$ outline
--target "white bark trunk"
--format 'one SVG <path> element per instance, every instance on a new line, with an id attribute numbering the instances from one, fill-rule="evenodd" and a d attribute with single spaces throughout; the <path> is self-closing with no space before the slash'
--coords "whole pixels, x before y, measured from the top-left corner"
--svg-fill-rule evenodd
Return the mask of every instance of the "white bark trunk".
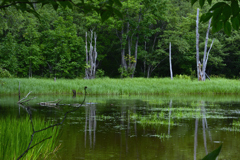
<path id="1" fill-rule="evenodd" d="M 211 23 L 211 19 L 210 18 L 209 23 L 206 35 L 205 46 L 204 50 L 203 65 L 202 70 L 203 74 L 202 72 L 203 78 L 202 76 L 203 80 L 204 82 L 205 80 L 205 76 L 206 78 L 205 74 L 206 68 L 206 63 L 207 65 L 206 60 L 207 48 L 208 40 L 209 32 Z"/>
<path id="2" fill-rule="evenodd" d="M 137 34 L 137 37 L 135 45 L 135 56 L 134 54 L 135 62 L 133 64 L 133 68 L 132 79 L 134 77 L 134 73 L 136 68 L 137 60 L 138 46 L 139 36 L 138 32 Z M 137 32 L 139 31 L 139 27 L 141 19 L 141 8 L 139 12 L 138 24 L 137 28 Z"/>
<path id="3" fill-rule="evenodd" d="M 96 71 L 97 53 L 96 43 L 97 37 L 96 33 L 91 30 L 90 33 L 90 38 L 89 45 L 90 47 L 88 52 L 87 41 L 87 31 L 86 34 L 86 38 L 85 36 L 86 44 L 86 62 L 85 77 L 86 79 L 90 79 L 95 78 Z M 93 46 L 92 42 L 93 44 L 93 36 L 94 38 L 94 46 Z M 94 33 L 94 37 L 93 35 Z"/>
<path id="4" fill-rule="evenodd" d="M 198 80 L 201 81 L 205 81 L 206 77 L 206 70 L 208 58 L 209 53 L 212 47 L 213 43 L 214 40 L 213 40 L 209 50 L 208 49 L 208 54 L 207 51 L 207 47 L 209 34 L 211 23 L 211 18 L 209 21 L 208 28 L 206 34 L 205 44 L 204 51 L 203 62 L 201 66 L 201 62 L 199 60 L 199 35 L 198 31 L 199 15 L 199 8 L 197 9 L 196 26 L 196 58 L 197 68 L 197 72 Z"/>
<path id="5" fill-rule="evenodd" d="M 197 8 L 196 24 L 196 57 L 197 71 L 198 80 L 200 80 L 199 75 L 200 71 L 199 73 L 199 65 L 198 67 L 199 61 L 199 35 L 198 31 L 199 17 L 199 8 Z"/>
<path id="6" fill-rule="evenodd" d="M 85 38 L 85 42 L 86 56 L 86 63 L 85 74 L 85 78 L 88 79 L 89 79 L 88 74 L 88 53 L 87 40 L 87 33 L 86 31 Z"/>
<path id="7" fill-rule="evenodd" d="M 172 66 L 171 57 L 171 41 L 169 44 L 169 58 L 170 72 L 171 80 L 173 80 Z"/>

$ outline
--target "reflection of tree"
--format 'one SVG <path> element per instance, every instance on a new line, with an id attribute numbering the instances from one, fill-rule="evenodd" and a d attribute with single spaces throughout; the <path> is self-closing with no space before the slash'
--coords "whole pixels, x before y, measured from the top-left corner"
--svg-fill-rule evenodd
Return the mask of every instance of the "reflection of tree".
<path id="1" fill-rule="evenodd" d="M 170 100 L 169 107 L 169 117 L 168 130 L 168 135 L 170 135 L 170 126 L 171 112 L 172 104 L 172 100 Z"/>
<path id="2" fill-rule="evenodd" d="M 23 158 L 23 156 L 27 154 L 28 151 L 37 145 L 45 141 L 46 140 L 51 138 L 53 136 L 46 137 L 48 138 L 43 138 L 42 140 L 31 146 L 35 133 L 39 133 L 48 129 L 52 128 L 56 126 L 62 125 L 64 121 L 69 113 L 74 112 L 80 108 L 83 104 L 85 102 L 86 96 L 86 91 L 87 87 L 83 88 L 85 89 L 85 94 L 84 99 L 81 104 L 75 107 L 78 107 L 74 109 L 69 111 L 64 114 L 64 117 L 61 122 L 51 125 L 45 128 L 39 130 L 35 130 L 34 125 L 32 119 L 32 114 L 31 110 L 33 110 L 29 107 L 27 107 L 23 105 L 25 101 L 26 102 L 31 100 L 32 99 L 26 100 L 23 102 L 23 99 L 26 99 L 27 97 L 31 92 L 29 92 L 27 96 L 18 102 L 19 108 L 21 107 L 25 109 L 26 109 L 27 113 L 29 114 L 32 128 L 33 133 L 32 131 L 31 139 L 27 148 L 17 159 L 18 160 L 22 158 Z"/>
<path id="3" fill-rule="evenodd" d="M 90 104 L 90 107 L 86 106 L 85 109 L 85 147 L 86 149 L 87 133 L 88 130 L 89 134 L 89 138 L 90 148 L 94 148 L 96 141 L 96 127 L 97 123 L 96 118 L 96 108 L 95 104 Z M 93 131 L 93 136 L 92 134 Z"/>
<path id="4" fill-rule="evenodd" d="M 201 114 L 202 122 L 203 134 L 204 146 L 206 154 L 208 154 L 207 146 L 206 135 L 206 130 L 208 130 L 208 126 L 206 116 L 206 111 L 204 102 L 202 100 L 201 105 Z M 196 160 L 197 146 L 197 139 L 198 125 L 198 121 L 199 117 L 198 117 L 196 112 L 195 126 L 194 141 L 194 160 Z M 210 140 L 212 141 L 211 135 L 210 131 L 208 131 Z"/>

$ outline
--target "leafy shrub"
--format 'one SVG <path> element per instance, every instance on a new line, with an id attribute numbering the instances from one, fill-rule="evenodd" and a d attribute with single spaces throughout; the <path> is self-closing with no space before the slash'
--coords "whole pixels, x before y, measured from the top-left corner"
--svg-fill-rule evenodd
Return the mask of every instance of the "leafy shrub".
<path id="1" fill-rule="evenodd" d="M 124 78 L 129 77 L 133 74 L 134 70 L 134 68 L 130 68 L 126 69 L 124 67 L 120 66 L 120 68 L 118 70 L 122 77 Z"/>
<path id="2" fill-rule="evenodd" d="M 191 67 L 190 69 L 190 73 L 191 73 L 190 77 L 192 81 L 193 81 L 196 76 L 196 73 L 194 69 L 193 71 Z"/>
<path id="3" fill-rule="evenodd" d="M 174 77 L 181 79 L 186 79 L 190 80 L 191 79 L 190 76 L 186 75 L 183 75 L 179 74 L 181 75 L 177 75 Z"/>
<path id="4" fill-rule="evenodd" d="M 100 69 L 98 69 L 96 73 L 96 77 L 99 78 L 103 78 L 105 74 L 104 70 Z"/>
<path id="5" fill-rule="evenodd" d="M 0 67 L 0 78 L 8 78 L 12 77 L 8 70 L 4 69 Z"/>

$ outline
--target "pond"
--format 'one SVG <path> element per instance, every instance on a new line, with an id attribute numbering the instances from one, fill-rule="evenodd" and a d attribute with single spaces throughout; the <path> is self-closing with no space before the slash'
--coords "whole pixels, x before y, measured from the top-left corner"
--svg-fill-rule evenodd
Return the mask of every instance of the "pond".
<path id="1" fill-rule="evenodd" d="M 236 96 L 149 96 L 87 96 L 85 103 L 76 111 L 68 114 L 63 124 L 60 128 L 60 132 L 55 146 L 60 146 L 51 159 L 62 160 L 89 159 L 93 160 L 126 159 L 130 160 L 134 159 L 159 160 L 174 160 L 201 159 L 208 153 L 216 149 L 222 144 L 222 148 L 218 160 L 223 159 L 228 159 L 235 160 L 239 159 L 240 129 L 240 98 Z M 32 108 L 32 116 L 41 118 L 52 123 L 60 122 L 64 117 L 65 112 L 73 109 L 83 101 L 83 96 L 72 97 L 65 95 L 56 95 L 54 96 L 37 96 L 37 98 L 29 102 L 28 106 Z M 29 114 L 22 108 L 17 105 L 18 96 L 0 96 L 0 116 L 2 120 L 9 115 L 13 118 L 25 117 Z M 61 99 L 60 106 L 42 106 L 37 103 L 51 101 Z M 29 141 L 30 137 L 25 140 Z"/>

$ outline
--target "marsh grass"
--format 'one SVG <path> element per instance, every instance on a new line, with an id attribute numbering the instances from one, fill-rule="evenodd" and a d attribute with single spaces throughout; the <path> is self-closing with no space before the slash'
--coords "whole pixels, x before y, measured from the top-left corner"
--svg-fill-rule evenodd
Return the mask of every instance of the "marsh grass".
<path id="1" fill-rule="evenodd" d="M 31 138 L 32 130 L 31 123 L 29 117 L 16 119 L 10 116 L 7 117 L 3 119 L 0 119 L 1 126 L 0 124 L 0 151 L 1 159 L 12 160 L 17 159 L 27 148 Z M 32 148 L 28 152 L 22 159 L 27 160 L 33 160 L 41 158 L 42 159 L 46 159 L 50 154 L 54 154 L 58 149 L 57 142 L 57 137 L 59 133 L 59 128 L 55 127 L 53 129 L 49 129 L 41 132 L 35 133 L 32 144 L 31 146 L 50 136 L 52 136 L 52 138 L 48 139 Z M 50 125 L 50 122 L 45 122 L 42 120 L 38 118 L 33 118 L 33 122 L 35 130 L 43 129 L 44 128 Z"/>
<path id="2" fill-rule="evenodd" d="M 19 80 L 21 83 L 21 93 L 26 94 L 30 91 L 32 91 L 32 94 L 72 94 L 72 90 L 75 89 L 79 95 L 84 93 L 84 87 L 87 86 L 88 88 L 87 93 L 93 95 L 158 95 L 188 95 L 192 94 L 201 95 L 206 94 L 210 95 L 219 94 L 240 94 L 240 81 L 220 78 L 214 78 L 210 81 L 200 82 L 196 80 L 192 81 L 187 79 L 177 79 L 171 80 L 168 78 L 132 78 L 118 79 L 102 78 L 90 80 L 80 79 L 57 79 L 56 83 L 53 79 L 18 78 L 2 78 L 3 85 L 1 85 L 0 94 L 6 94 L 10 95 L 14 94 L 18 94 L 18 88 Z"/>

